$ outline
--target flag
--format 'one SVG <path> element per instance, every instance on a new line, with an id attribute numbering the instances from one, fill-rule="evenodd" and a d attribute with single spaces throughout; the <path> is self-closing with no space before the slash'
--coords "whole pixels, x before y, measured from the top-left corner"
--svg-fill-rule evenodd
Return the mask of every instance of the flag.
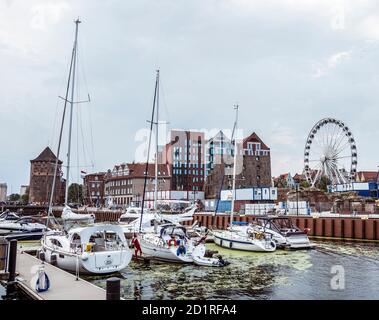
<path id="1" fill-rule="evenodd" d="M 87 172 L 83 170 L 80 171 L 81 175 L 81 178 L 84 179 L 86 174 L 87 174 Z"/>

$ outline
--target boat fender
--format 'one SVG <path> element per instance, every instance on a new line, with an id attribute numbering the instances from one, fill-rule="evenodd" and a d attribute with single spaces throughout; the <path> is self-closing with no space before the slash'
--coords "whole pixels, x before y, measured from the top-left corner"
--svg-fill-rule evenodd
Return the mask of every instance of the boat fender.
<path id="1" fill-rule="evenodd" d="M 83 254 L 82 252 L 81 259 L 84 261 L 88 260 L 89 256 L 88 252 L 84 252 Z"/>
<path id="2" fill-rule="evenodd" d="M 37 278 L 35 290 L 40 293 L 41 292 L 45 292 L 49 289 L 50 285 L 50 281 L 48 276 L 47 275 L 44 270 L 44 268 L 43 266 L 38 269 L 38 278 Z"/>
<path id="3" fill-rule="evenodd" d="M 91 252 L 92 250 L 92 243 L 87 243 L 85 247 L 85 252 Z"/>

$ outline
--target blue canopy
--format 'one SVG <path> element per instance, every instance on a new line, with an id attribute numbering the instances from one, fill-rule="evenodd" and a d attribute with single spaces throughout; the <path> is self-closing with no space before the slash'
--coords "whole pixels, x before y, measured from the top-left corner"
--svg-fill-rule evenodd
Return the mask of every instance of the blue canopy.
<path id="1" fill-rule="evenodd" d="M 232 224 L 239 225 L 246 225 L 249 223 L 245 221 L 233 221 Z"/>

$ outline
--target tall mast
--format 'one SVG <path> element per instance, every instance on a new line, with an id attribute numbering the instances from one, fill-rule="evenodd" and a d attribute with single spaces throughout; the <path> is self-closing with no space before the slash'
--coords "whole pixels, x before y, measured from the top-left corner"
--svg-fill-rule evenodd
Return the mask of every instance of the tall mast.
<path id="1" fill-rule="evenodd" d="M 156 146 L 155 167 L 155 176 L 154 197 L 154 209 L 157 210 L 157 203 L 158 197 L 157 199 L 158 191 L 158 144 L 159 124 L 159 70 L 158 68 L 156 75 Z"/>
<path id="2" fill-rule="evenodd" d="M 68 205 L 68 200 L 69 178 L 70 169 L 71 151 L 71 142 L 72 130 L 73 108 L 74 103 L 75 81 L 76 62 L 77 58 L 77 45 L 78 31 L 78 27 L 81 22 L 78 18 L 75 22 L 76 26 L 75 31 L 75 38 L 73 50 L 73 62 L 71 90 L 70 112 L 69 133 L 68 143 L 67 164 L 66 178 L 65 201 L 65 205 Z"/>
<path id="3" fill-rule="evenodd" d="M 141 232 L 142 225 L 142 221 L 144 210 L 145 197 L 147 180 L 148 172 L 149 159 L 150 155 L 151 139 L 153 129 L 154 121 L 155 110 L 156 104 L 158 87 L 159 77 L 159 70 L 157 70 L 155 85 L 154 95 L 152 111 L 150 125 L 150 131 L 149 136 L 147 153 L 147 157 L 144 175 L 144 181 L 142 199 L 141 210 L 141 214 L 139 228 L 139 232 Z"/>
<path id="4" fill-rule="evenodd" d="M 235 187 L 236 189 L 236 180 L 237 154 L 238 150 L 237 149 L 237 141 L 236 137 L 238 118 L 238 108 L 239 108 L 238 104 L 233 107 L 236 111 L 236 115 L 232 136 L 232 140 L 234 136 L 234 148 L 233 171 L 232 190 L 232 197 L 231 210 L 230 223 L 230 227 L 232 230 L 233 223 L 234 205 L 236 192 Z"/>

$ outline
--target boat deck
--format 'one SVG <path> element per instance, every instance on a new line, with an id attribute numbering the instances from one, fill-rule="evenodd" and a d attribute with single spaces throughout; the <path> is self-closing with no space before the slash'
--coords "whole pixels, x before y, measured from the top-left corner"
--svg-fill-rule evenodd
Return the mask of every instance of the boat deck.
<path id="1" fill-rule="evenodd" d="M 50 287 L 48 291 L 40 293 L 37 293 L 34 287 L 37 279 L 36 275 L 38 268 L 41 264 L 40 260 L 26 253 L 18 252 L 17 255 L 17 266 L 16 270 L 18 274 L 17 281 L 18 286 L 32 298 L 38 300 L 106 300 L 106 291 L 82 279 L 76 280 L 76 276 L 47 263 L 44 263 L 46 273 L 50 280 Z"/>

